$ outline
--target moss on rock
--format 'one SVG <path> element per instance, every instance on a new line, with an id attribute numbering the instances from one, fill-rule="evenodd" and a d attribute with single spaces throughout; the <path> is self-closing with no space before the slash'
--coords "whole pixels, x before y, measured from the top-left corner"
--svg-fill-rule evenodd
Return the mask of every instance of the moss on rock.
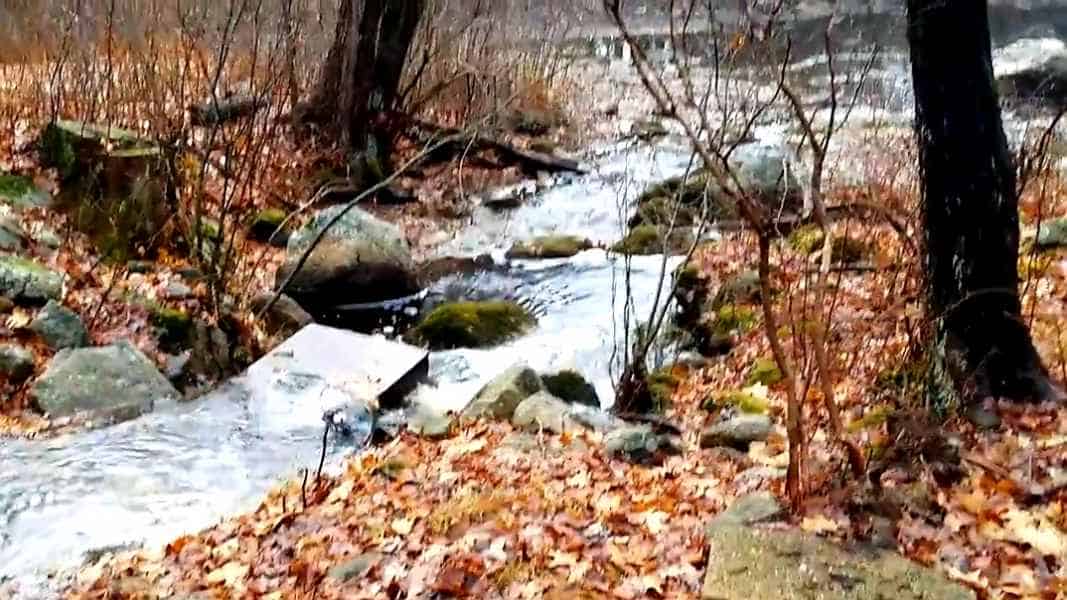
<path id="1" fill-rule="evenodd" d="M 587 239 L 578 236 L 564 235 L 550 235 L 536 237 L 528 241 L 515 243 L 506 254 L 506 258 L 513 259 L 568 258 L 592 247 L 592 243 Z"/>
<path id="2" fill-rule="evenodd" d="M 800 253 L 806 255 L 810 255 L 820 250 L 824 242 L 825 237 L 821 228 L 817 225 L 813 224 L 809 224 L 801 227 L 793 231 L 788 238 L 788 242 L 791 248 Z"/>
<path id="3" fill-rule="evenodd" d="M 626 236 L 610 248 L 611 252 L 627 255 L 652 255 L 664 253 L 665 246 L 668 253 L 679 253 L 691 243 L 692 239 L 690 232 L 683 229 L 677 229 L 671 232 L 665 244 L 664 234 L 660 227 L 649 225 L 639 225 L 632 228 Z"/>
<path id="4" fill-rule="evenodd" d="M 569 403 L 587 405 L 596 408 L 600 408 L 600 402 L 594 386 L 587 381 L 581 374 L 573 370 L 564 370 L 555 374 L 543 376 L 542 381 L 546 390 L 553 395 Z"/>
<path id="5" fill-rule="evenodd" d="M 711 328 L 713 334 L 721 336 L 746 333 L 756 326 L 758 319 L 756 311 L 747 307 L 727 304 L 717 308 L 715 318 L 712 323 Z"/>
<path id="6" fill-rule="evenodd" d="M 160 340 L 166 344 L 181 344 L 189 339 L 193 323 L 192 317 L 185 310 L 170 308 L 160 308 L 156 307 L 152 311 L 150 318 L 152 325 L 158 329 Z"/>
<path id="7" fill-rule="evenodd" d="M 650 373 L 646 378 L 646 385 L 653 401 L 655 409 L 660 413 L 670 407 L 673 397 L 681 382 L 670 368 L 663 368 Z"/>
<path id="8" fill-rule="evenodd" d="M 412 331 L 409 336 L 412 340 L 426 345 L 433 349 L 472 348 L 484 348 L 501 344 L 527 331 L 536 324 L 536 318 L 517 303 L 505 301 L 477 301 L 445 304 L 434 309 Z"/>
<path id="9" fill-rule="evenodd" d="M 780 383 L 783 379 L 783 375 L 774 359 L 765 357 L 761 357 L 756 360 L 751 367 L 747 376 L 746 381 L 748 385 L 761 384 L 769 386 Z"/>

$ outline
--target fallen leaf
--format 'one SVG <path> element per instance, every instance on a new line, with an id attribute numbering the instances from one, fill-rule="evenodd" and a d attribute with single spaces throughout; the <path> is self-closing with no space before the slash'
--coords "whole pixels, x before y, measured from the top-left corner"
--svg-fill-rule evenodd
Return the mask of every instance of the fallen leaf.
<path id="1" fill-rule="evenodd" d="M 215 585 L 224 584 L 226 587 L 233 588 L 246 577 L 250 569 L 249 566 L 236 561 L 232 561 L 209 573 L 206 578 L 206 582 L 210 585 Z"/>

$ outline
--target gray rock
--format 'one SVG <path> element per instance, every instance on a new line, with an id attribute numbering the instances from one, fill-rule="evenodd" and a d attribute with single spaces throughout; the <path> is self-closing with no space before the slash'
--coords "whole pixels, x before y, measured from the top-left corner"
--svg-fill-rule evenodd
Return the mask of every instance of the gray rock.
<path id="1" fill-rule="evenodd" d="M 517 428 L 530 431 L 546 431 L 554 433 L 561 433 L 574 430 L 580 426 L 570 417 L 568 404 L 562 400 L 545 391 L 541 391 L 534 394 L 522 401 L 515 410 L 512 419 L 512 424 Z"/>
<path id="2" fill-rule="evenodd" d="M 794 529 L 768 529 L 717 519 L 708 528 L 709 557 L 701 596 L 702 600 L 744 600 L 770 598 L 786 600 L 859 600 L 886 598 L 897 600 L 972 600 L 976 597 L 972 591 L 945 578 L 936 571 L 913 562 L 897 553 L 868 545 L 843 546 Z"/>
<path id="3" fill-rule="evenodd" d="M 383 557 L 380 553 L 367 553 L 355 557 L 345 562 L 330 568 L 327 572 L 327 576 L 343 584 L 352 580 L 360 578 L 367 574 Z"/>
<path id="4" fill-rule="evenodd" d="M 22 250 L 24 246 L 23 242 L 24 234 L 17 220 L 10 218 L 0 217 L 0 251 L 16 252 Z"/>
<path id="5" fill-rule="evenodd" d="M 1039 228 L 1036 239 L 1036 245 L 1040 248 L 1055 248 L 1067 246 L 1067 218 L 1058 218 L 1043 222 Z"/>
<path id="6" fill-rule="evenodd" d="M 167 299 L 176 300 L 180 300 L 188 298 L 193 294 L 193 290 L 188 286 L 179 282 L 171 282 L 163 289 L 163 297 Z"/>
<path id="7" fill-rule="evenodd" d="M 156 266 L 154 262 L 145 260 L 131 260 L 127 262 L 127 269 L 129 273 L 147 274 L 152 272 L 155 270 Z"/>
<path id="8" fill-rule="evenodd" d="M 543 389 L 541 380 L 537 373 L 525 365 L 515 365 L 502 373 L 483 387 L 460 415 L 464 418 L 476 418 L 487 416 L 502 419 L 511 419 L 516 409 L 522 401 Z"/>
<path id="9" fill-rule="evenodd" d="M 284 291 L 319 320 L 335 313 L 332 308 L 343 305 L 374 302 L 411 296 L 420 290 L 409 247 L 399 228 L 359 209 L 351 209 L 330 228 L 286 287 Z M 280 287 L 294 270 L 301 257 L 316 237 L 344 207 L 336 206 L 319 211 L 308 224 L 293 233 L 288 243 L 286 261 L 277 274 L 277 283 Z"/>
<path id="10" fill-rule="evenodd" d="M 34 371 L 34 357 L 32 352 L 21 346 L 14 344 L 0 344 L 0 378 L 5 378 L 9 381 L 16 384 L 21 383 L 30 377 Z"/>
<path id="11" fill-rule="evenodd" d="M 682 451 L 678 441 L 670 436 L 655 433 L 649 425 L 638 425 L 621 427 L 606 434 L 603 441 L 606 455 L 611 458 L 620 458 L 629 462 L 641 464 L 654 464 L 660 462 L 665 455 L 678 454 Z"/>
<path id="12" fill-rule="evenodd" d="M 716 422 L 703 431 L 700 438 L 700 447 L 705 448 L 710 448 L 722 446 L 746 450 L 752 442 L 763 441 L 768 437 L 772 430 L 770 418 L 764 415 L 742 414 Z"/>
<path id="13" fill-rule="evenodd" d="M 126 340 L 106 347 L 61 350 L 34 384 L 30 392 L 41 410 L 54 417 L 59 417 L 82 413 L 115 421 L 129 420 L 152 410 L 157 399 L 178 399 L 179 393 L 156 368 L 148 358 Z"/>
<path id="14" fill-rule="evenodd" d="M 34 261 L 14 256 L 0 256 L 0 295 L 6 296 L 19 303 L 42 304 L 51 299 L 59 299 L 62 293 L 63 275 L 48 268 Z"/>
<path id="15" fill-rule="evenodd" d="M 449 415 L 440 413 L 420 404 L 413 412 L 408 420 L 407 427 L 413 432 L 421 436 L 432 439 L 440 439 L 447 438 L 451 432 L 453 420 Z"/>
<path id="16" fill-rule="evenodd" d="M 30 329 L 39 335 L 49 347 L 55 350 L 70 348 L 79 348 L 89 345 L 89 339 L 87 330 L 79 315 L 54 300 L 50 300 L 38 313 L 30 325 Z"/>
<path id="17" fill-rule="evenodd" d="M 754 270 L 746 270 L 727 280 L 720 286 L 712 302 L 710 309 L 716 310 L 727 304 L 753 304 L 761 301 L 761 287 L 759 273 Z"/>
<path id="18" fill-rule="evenodd" d="M 725 511 L 716 517 L 714 523 L 729 523 L 743 525 L 750 525 L 778 520 L 783 516 L 785 511 L 775 496 L 768 492 L 758 492 L 739 498 Z"/>
<path id="19" fill-rule="evenodd" d="M 272 334 L 281 332 L 287 337 L 295 333 L 304 327 L 314 322 L 314 318 L 288 295 L 282 294 L 262 316 L 268 332 Z M 250 307 L 255 314 L 259 315 L 273 299 L 275 295 L 272 291 L 258 295 L 250 301 Z"/>

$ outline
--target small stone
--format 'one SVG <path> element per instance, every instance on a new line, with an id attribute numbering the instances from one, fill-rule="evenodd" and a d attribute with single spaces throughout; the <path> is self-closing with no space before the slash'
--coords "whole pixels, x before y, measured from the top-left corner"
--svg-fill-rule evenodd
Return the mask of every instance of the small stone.
<path id="1" fill-rule="evenodd" d="M 1 344 L 0 349 L 0 376 L 5 378 L 12 383 L 19 384 L 29 378 L 34 373 L 34 356 L 29 350 L 21 346 L 13 344 Z"/>
<path id="2" fill-rule="evenodd" d="M 700 441 L 701 448 L 711 448 L 721 446 L 730 447 L 746 451 L 752 442 L 765 441 L 772 431 L 772 426 L 770 418 L 764 415 L 743 414 L 722 420 L 710 426 L 701 434 Z"/>
<path id="3" fill-rule="evenodd" d="M 620 458 L 636 464 L 656 464 L 661 462 L 666 455 L 677 454 L 681 452 L 680 444 L 669 436 L 656 434 L 649 425 L 624 426 L 611 432 L 604 436 L 604 445 L 606 454 L 611 458 Z"/>
<path id="4" fill-rule="evenodd" d="M 175 300 L 181 300 L 190 297 L 193 293 L 192 289 L 188 286 L 178 282 L 171 282 L 164 288 L 163 293 L 164 298 Z"/>
<path id="5" fill-rule="evenodd" d="M 39 335 L 52 349 L 57 350 L 68 348 L 79 348 L 89 345 L 88 333 L 80 316 L 71 310 L 61 305 L 54 300 L 50 300 L 39 312 L 30 325 L 30 329 Z"/>
<path id="6" fill-rule="evenodd" d="M 362 577 L 368 573 L 382 558 L 382 554 L 372 553 L 367 553 L 330 568 L 327 573 L 328 578 L 338 581 L 342 584 Z"/>

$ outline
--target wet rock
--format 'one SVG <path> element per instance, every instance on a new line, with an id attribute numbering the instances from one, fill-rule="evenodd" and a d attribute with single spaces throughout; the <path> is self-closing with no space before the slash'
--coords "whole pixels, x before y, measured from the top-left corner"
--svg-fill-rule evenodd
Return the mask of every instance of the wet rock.
<path id="1" fill-rule="evenodd" d="M 0 173 L 0 204 L 5 204 L 17 209 L 44 207 L 48 206 L 51 200 L 50 195 L 36 186 L 30 178 L 11 174 Z"/>
<path id="2" fill-rule="evenodd" d="M 708 528 L 709 557 L 701 596 L 702 600 L 748 600 L 753 598 L 849 600 L 883 598 L 902 600 L 974 600 L 974 593 L 961 585 L 949 581 L 936 571 L 908 560 L 895 551 L 887 551 L 871 546 L 842 546 L 793 529 L 767 529 L 726 520 L 716 520 Z"/>
<path id="3" fill-rule="evenodd" d="M 129 420 L 152 410 L 155 401 L 168 398 L 175 399 L 179 396 L 178 392 L 145 356 L 126 340 L 106 347 L 60 350 L 32 387 L 31 393 L 41 410 L 54 417 L 59 417 L 82 413 L 115 421 Z"/>
<path id="4" fill-rule="evenodd" d="M 515 243 L 505 255 L 510 259 L 536 259 L 567 258 L 572 257 L 580 252 L 591 248 L 592 244 L 588 239 L 577 236 L 563 235 L 539 236 L 527 241 Z"/>
<path id="5" fill-rule="evenodd" d="M 631 255 L 654 255 L 666 252 L 673 255 L 685 253 L 692 241 L 690 233 L 687 229 L 681 228 L 673 229 L 666 238 L 663 230 L 660 226 L 643 224 L 632 228 L 624 238 L 611 246 L 610 251 L 618 254 Z"/>
<path id="6" fill-rule="evenodd" d="M 14 344 L 0 344 L 0 378 L 15 384 L 21 383 L 30 377 L 34 371 L 34 357 L 32 352 L 22 346 Z"/>
<path id="7" fill-rule="evenodd" d="M 768 492 L 758 492 L 738 498 L 728 509 L 716 517 L 714 522 L 718 524 L 726 524 L 751 525 L 778 520 L 785 515 L 785 511 L 776 496 Z"/>
<path id="8" fill-rule="evenodd" d="M 604 446 L 605 452 L 609 458 L 616 458 L 639 464 L 660 464 L 667 456 L 681 453 L 681 446 L 678 440 L 669 435 L 656 433 L 650 425 L 623 426 L 604 435 Z"/>
<path id="9" fill-rule="evenodd" d="M 20 303 L 29 304 L 43 304 L 49 300 L 58 299 L 62 294 L 63 275 L 44 266 L 34 261 L 14 256 L 0 256 L 0 294 Z"/>
<path id="10" fill-rule="evenodd" d="M 421 436 L 432 439 L 441 439 L 449 437 L 452 430 L 453 420 L 450 416 L 420 405 L 414 410 L 407 423 L 408 429 Z"/>
<path id="11" fill-rule="evenodd" d="M 419 282 L 421 287 L 428 287 L 439 280 L 450 275 L 470 274 L 494 270 L 499 267 L 488 253 L 474 257 L 444 257 L 434 259 L 422 265 L 417 269 Z"/>
<path id="12" fill-rule="evenodd" d="M 78 314 L 51 299 L 38 313 L 30 325 L 30 329 L 39 335 L 51 349 L 58 350 L 68 348 L 79 348 L 89 345 L 88 333 L 84 324 Z"/>
<path id="13" fill-rule="evenodd" d="M 477 393 L 472 401 L 462 412 L 463 418 L 475 418 L 487 416 L 503 419 L 511 419 L 520 403 L 543 389 L 541 380 L 537 373 L 525 365 L 515 365 L 502 373 L 487 384 Z"/>
<path id="14" fill-rule="evenodd" d="M 569 417 L 569 405 L 564 401 L 545 391 L 541 391 L 534 394 L 522 401 L 516 408 L 511 420 L 513 425 L 517 428 L 528 431 L 562 433 L 575 430 L 580 426 Z"/>
<path id="15" fill-rule="evenodd" d="M 369 572 L 376 564 L 382 560 L 383 555 L 376 553 L 367 553 L 355 557 L 343 563 L 331 567 L 327 572 L 327 577 L 343 584 L 353 580 L 361 578 Z"/>
<path id="16" fill-rule="evenodd" d="M 269 244 L 276 247 L 286 247 L 291 235 L 287 228 L 282 227 L 287 215 L 283 209 L 268 208 L 257 213 L 250 226 L 250 237 L 259 242 Z"/>
<path id="17" fill-rule="evenodd" d="M 268 333 L 272 335 L 281 335 L 289 337 L 304 327 L 314 322 L 314 318 L 289 296 L 282 294 L 274 302 L 268 311 L 262 315 Z M 259 315 L 263 310 L 273 299 L 275 295 L 272 291 L 255 296 L 250 303 L 250 307 L 254 314 Z"/>
<path id="18" fill-rule="evenodd" d="M 409 247 L 398 228 L 364 211 L 352 208 L 331 227 L 283 291 L 289 295 L 317 319 L 328 318 L 333 314 L 332 308 L 341 305 L 382 301 L 410 296 L 418 292 L 419 288 Z M 277 274 L 277 283 L 280 287 L 295 269 L 297 263 L 316 237 L 345 207 L 337 206 L 318 211 L 308 224 L 293 233 L 288 243 L 286 261 Z"/>
<path id="19" fill-rule="evenodd" d="M 524 333 L 536 325 L 536 319 L 524 308 L 516 303 L 505 301 L 470 301 L 444 304 L 433 309 L 410 333 L 409 338 L 434 350 L 460 348 L 485 348 L 499 345 Z"/>
<path id="20" fill-rule="evenodd" d="M 703 448 L 711 448 L 721 446 L 735 448 L 741 450 L 747 450 L 750 444 L 757 441 L 765 441 L 772 431 L 772 425 L 769 417 L 763 415 L 743 414 L 721 420 L 711 425 L 702 432 L 699 445 Z"/>
<path id="21" fill-rule="evenodd" d="M 1035 243 L 1037 247 L 1044 249 L 1052 248 L 1067 247 L 1067 218 L 1056 218 L 1042 223 L 1038 231 Z"/>
<path id="22" fill-rule="evenodd" d="M 600 408 L 600 401 L 594 386 L 579 373 L 573 370 L 564 370 L 552 375 L 546 375 L 541 378 L 546 390 L 554 396 L 568 403 L 584 405 L 594 408 Z"/>

